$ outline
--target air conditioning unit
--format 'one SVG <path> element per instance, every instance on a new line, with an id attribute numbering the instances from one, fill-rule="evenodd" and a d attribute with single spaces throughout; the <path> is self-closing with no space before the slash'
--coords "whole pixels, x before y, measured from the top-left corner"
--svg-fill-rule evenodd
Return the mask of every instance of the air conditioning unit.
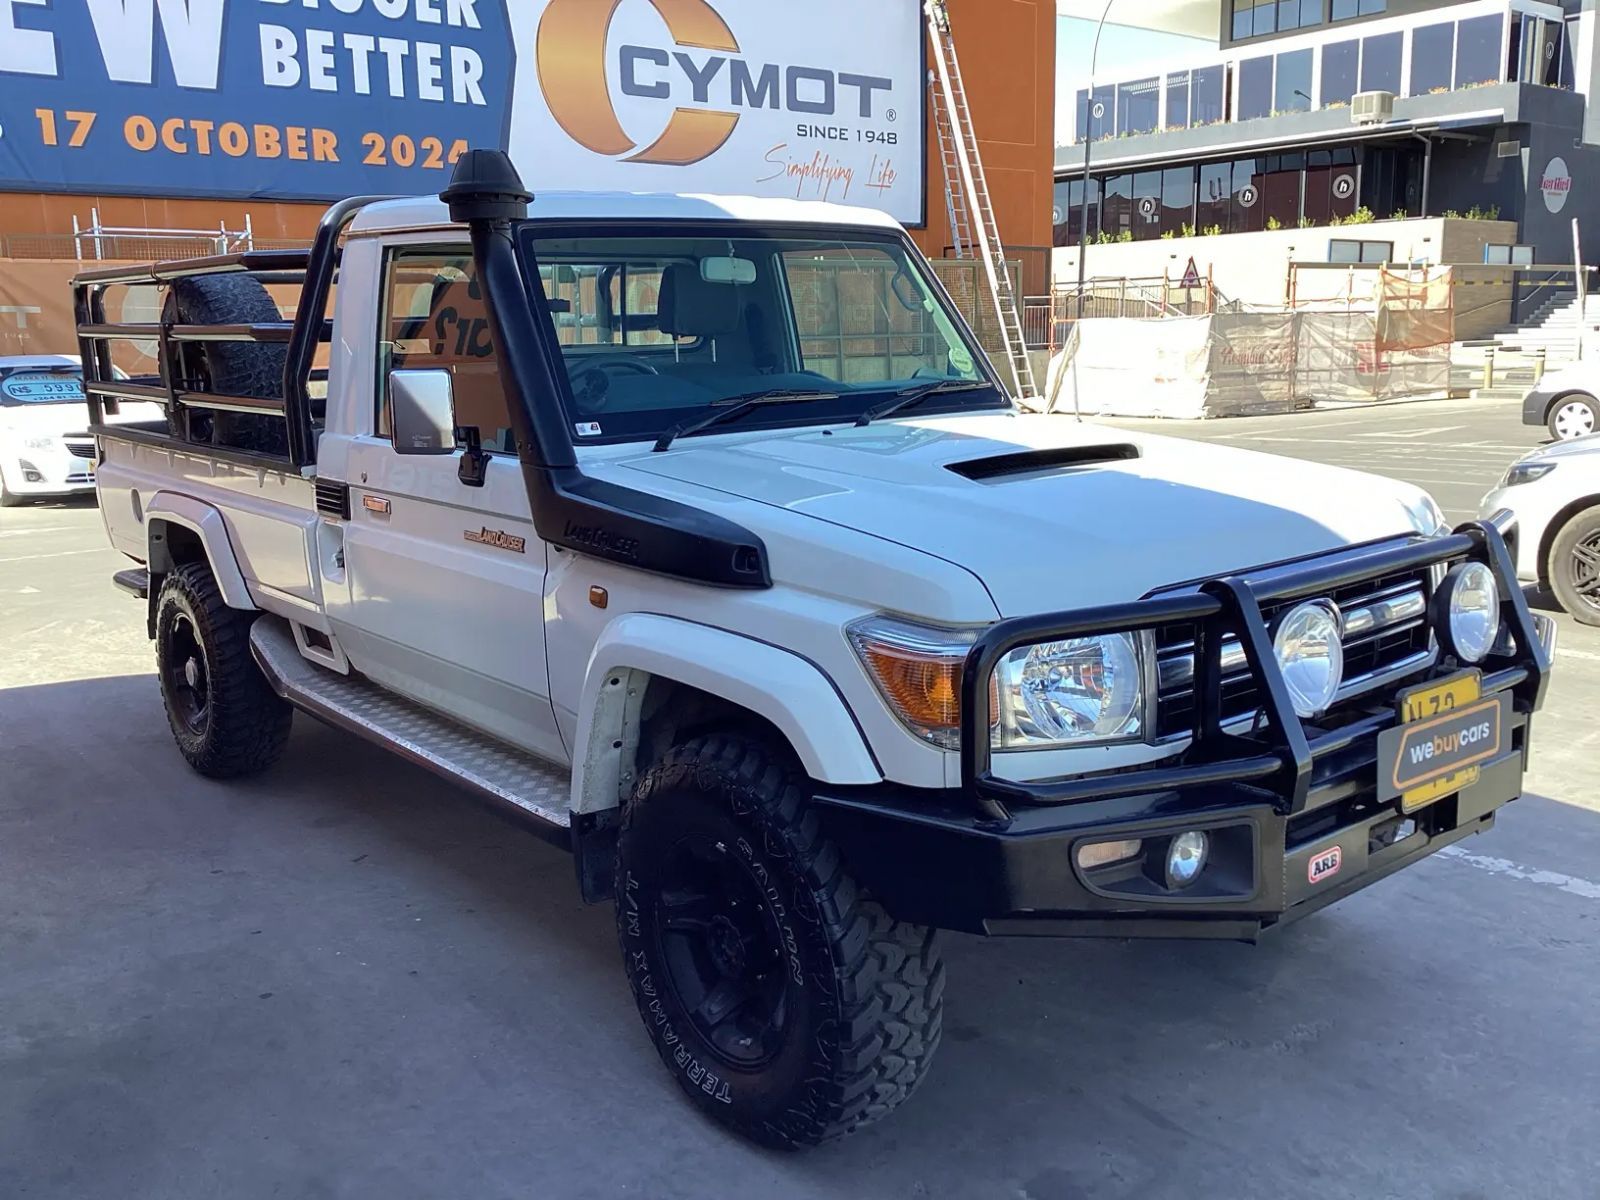
<path id="1" fill-rule="evenodd" d="M 1352 100 L 1351 109 L 1353 123 L 1359 125 L 1370 125 L 1384 123 L 1393 119 L 1394 113 L 1395 93 L 1387 91 L 1368 91 L 1355 94 Z"/>

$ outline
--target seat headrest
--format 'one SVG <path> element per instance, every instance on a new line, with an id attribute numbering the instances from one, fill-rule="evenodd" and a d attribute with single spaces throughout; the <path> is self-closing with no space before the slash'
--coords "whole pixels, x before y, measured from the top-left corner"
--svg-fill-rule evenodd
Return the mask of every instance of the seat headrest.
<path id="1" fill-rule="evenodd" d="M 697 265 L 679 263 L 668 266 L 664 273 L 658 301 L 659 326 L 662 332 L 678 337 L 702 337 L 729 334 L 737 329 L 740 317 L 740 290 L 738 285 L 705 282 Z"/>

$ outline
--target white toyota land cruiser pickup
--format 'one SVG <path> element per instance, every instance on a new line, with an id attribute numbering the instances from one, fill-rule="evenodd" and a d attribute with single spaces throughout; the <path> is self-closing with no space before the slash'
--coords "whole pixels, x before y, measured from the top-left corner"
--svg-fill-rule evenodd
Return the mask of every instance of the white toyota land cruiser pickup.
<path id="1" fill-rule="evenodd" d="M 584 897 L 615 900 L 624 965 L 649 1034 L 676 1080 L 713 1117 L 769 1145 L 808 1145 L 858 1128 L 906 1100 L 940 1040 L 944 976 L 935 932 L 1251 940 L 1489 826 L 1521 789 L 1531 723 L 1548 677 L 1550 626 L 1529 614 L 1507 549 L 1508 519 L 1449 529 L 1425 493 L 1382 478 L 1016 412 L 977 343 L 900 227 L 874 212 L 792 202 L 631 195 L 531 197 L 502 153 L 470 152 L 441 200 L 347 201 L 329 210 L 313 248 L 83 274 L 75 287 L 90 397 L 161 402 L 167 419 L 134 427 L 97 422 L 101 506 L 113 544 L 140 564 L 117 579 L 147 602 L 161 689 L 179 750 L 204 775 L 227 778 L 267 768 L 284 748 L 294 708 L 373 740 L 521 817 L 574 854 Z M 160 326 L 107 324 L 108 292 L 155 287 L 166 305 Z M 109 347 L 158 339 L 161 376 L 116 379 Z M 272 297 L 301 289 L 292 323 Z"/>

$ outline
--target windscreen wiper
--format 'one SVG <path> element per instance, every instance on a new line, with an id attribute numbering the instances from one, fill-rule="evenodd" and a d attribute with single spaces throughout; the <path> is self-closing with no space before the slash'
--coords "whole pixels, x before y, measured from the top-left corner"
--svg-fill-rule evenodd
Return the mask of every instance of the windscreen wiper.
<path id="1" fill-rule="evenodd" d="M 654 447 L 654 452 L 665 452 L 678 439 L 740 418 L 750 412 L 765 406 L 839 399 L 838 393 L 815 390 L 791 389 L 773 389 L 745 395 L 730 397 L 712 404 L 710 412 L 696 420 L 679 425 L 661 435 Z"/>
<path id="2" fill-rule="evenodd" d="M 892 416 L 901 411 L 910 408 L 935 395 L 949 393 L 993 388 L 993 384 L 982 380 L 946 379 L 914 386 L 897 392 L 893 398 L 864 412 L 856 423 L 857 427 L 865 427 L 877 420 Z"/>

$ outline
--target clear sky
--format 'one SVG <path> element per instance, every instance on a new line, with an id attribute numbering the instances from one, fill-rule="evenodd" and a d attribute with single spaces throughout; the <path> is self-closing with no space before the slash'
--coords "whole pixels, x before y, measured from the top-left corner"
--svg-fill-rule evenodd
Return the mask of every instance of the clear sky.
<path id="1" fill-rule="evenodd" d="M 1113 25 L 1108 22 L 1101 37 L 1096 76 L 1104 81 L 1125 78 L 1138 71 L 1141 63 L 1155 60 L 1184 57 L 1190 53 L 1201 54 L 1216 47 L 1216 40 L 1198 39 Z M 1060 17 L 1057 31 L 1057 142 L 1063 141 L 1070 135 L 1076 91 L 1087 82 L 1096 26 L 1094 21 Z M 1139 0 L 1123 0 L 1124 3 L 1135 3 Z"/>

